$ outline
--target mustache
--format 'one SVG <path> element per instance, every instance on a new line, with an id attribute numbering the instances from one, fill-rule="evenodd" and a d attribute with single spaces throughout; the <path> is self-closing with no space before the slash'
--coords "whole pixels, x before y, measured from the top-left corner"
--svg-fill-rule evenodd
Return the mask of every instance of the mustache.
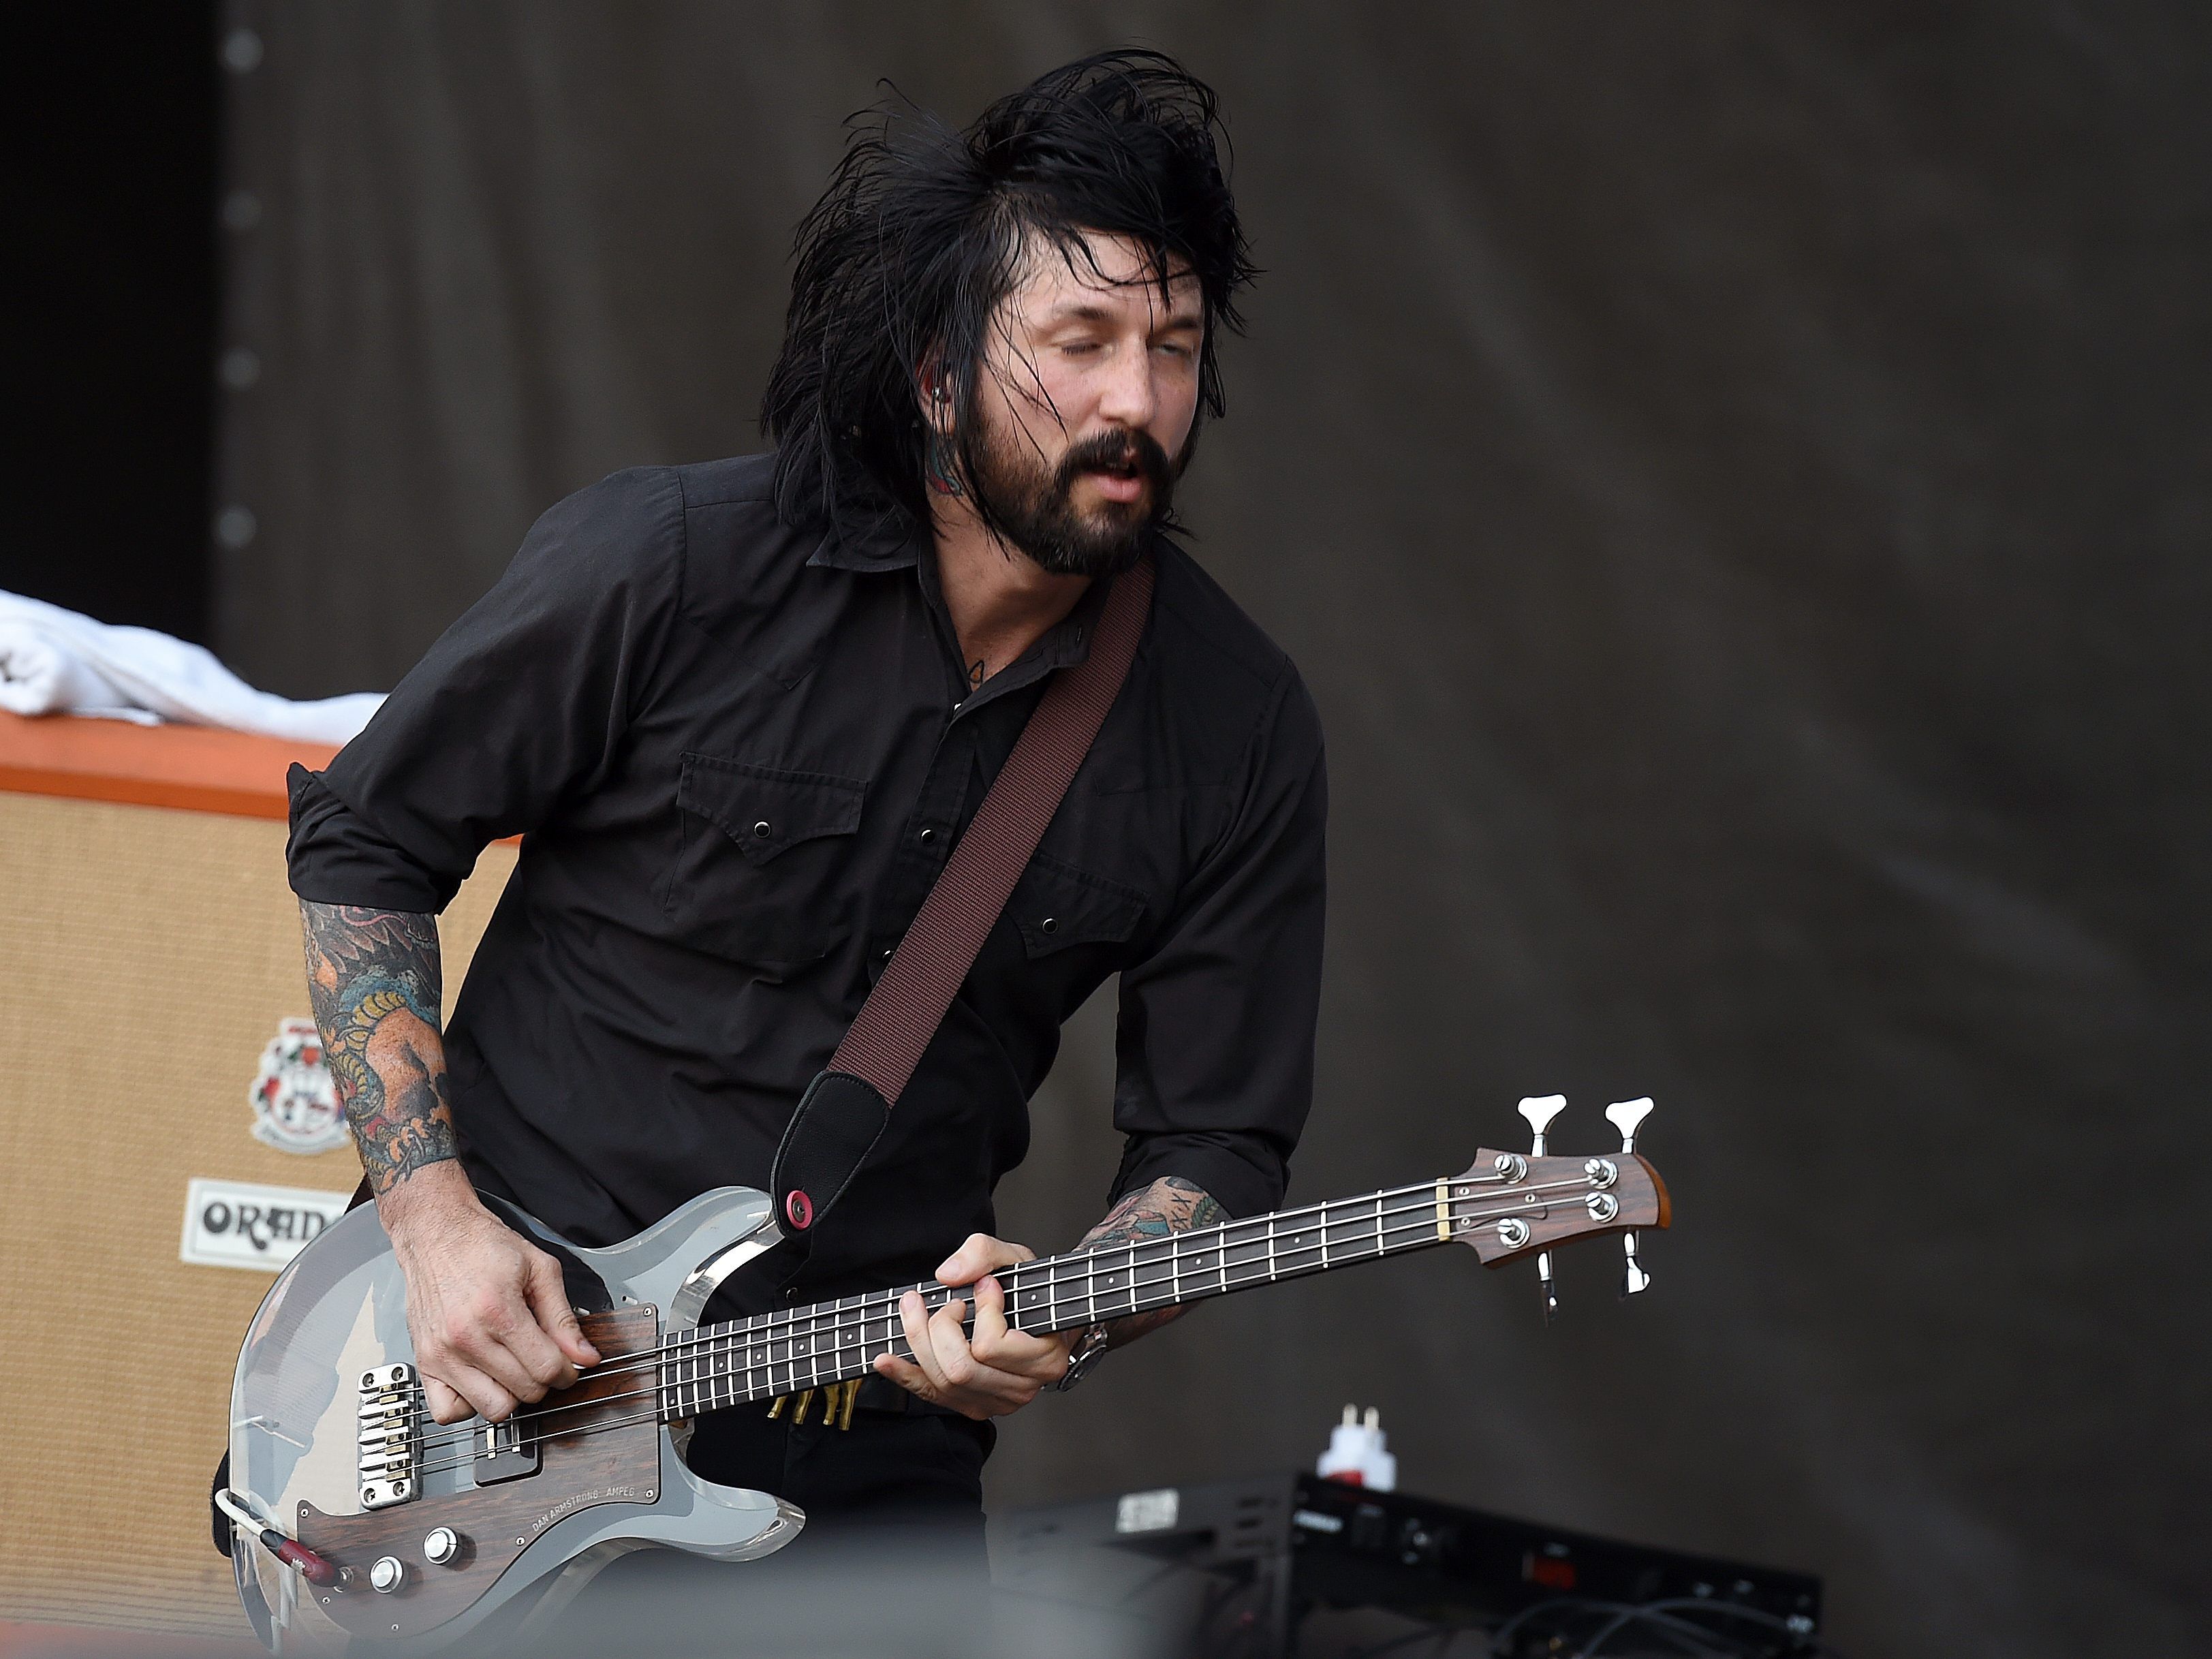
<path id="1" fill-rule="evenodd" d="M 1104 471 L 1126 476 L 1142 476 L 1147 483 L 1154 506 L 1164 506 L 1171 493 L 1174 481 L 1172 465 L 1163 448 L 1149 434 L 1141 431 L 1124 430 L 1098 433 L 1073 445 L 1056 467 L 1055 490 L 1064 500 L 1081 474 L 1091 471 Z"/>

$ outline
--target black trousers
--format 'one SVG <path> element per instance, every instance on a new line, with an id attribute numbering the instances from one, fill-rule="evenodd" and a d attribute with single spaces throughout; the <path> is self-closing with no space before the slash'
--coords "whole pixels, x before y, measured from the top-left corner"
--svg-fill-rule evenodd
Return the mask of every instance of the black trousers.
<path id="1" fill-rule="evenodd" d="M 698 1420 L 686 1460 L 704 1480 L 776 1493 L 805 1510 L 806 1526 L 789 1546 L 757 1563 L 717 1563 L 659 1548 L 622 1556 L 601 1572 L 562 1618 L 556 1639 L 533 1641 L 533 1659 L 553 1654 L 661 1656 L 900 1653 L 903 1659 L 977 1655 L 990 1646 L 991 1615 L 981 1475 L 996 1434 L 992 1425 L 935 1412 L 855 1410 L 850 1429 L 768 1419 L 764 1405 L 709 1413 Z"/>

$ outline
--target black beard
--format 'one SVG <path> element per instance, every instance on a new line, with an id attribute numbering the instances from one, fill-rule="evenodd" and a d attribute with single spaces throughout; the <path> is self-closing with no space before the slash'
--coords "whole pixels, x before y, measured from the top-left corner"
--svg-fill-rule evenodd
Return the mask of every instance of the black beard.
<path id="1" fill-rule="evenodd" d="M 1153 532 L 1170 513 L 1176 471 L 1156 441 L 1142 431 L 1123 430 L 1096 434 L 1073 446 L 1049 472 L 1031 454 L 983 442 L 965 466 L 986 523 L 1049 574 L 1091 577 L 1112 576 L 1135 565 Z M 1088 515 L 1076 509 L 1072 493 L 1083 475 L 1096 470 L 1141 476 L 1147 486 L 1145 496 L 1132 503 L 1107 502 Z"/>

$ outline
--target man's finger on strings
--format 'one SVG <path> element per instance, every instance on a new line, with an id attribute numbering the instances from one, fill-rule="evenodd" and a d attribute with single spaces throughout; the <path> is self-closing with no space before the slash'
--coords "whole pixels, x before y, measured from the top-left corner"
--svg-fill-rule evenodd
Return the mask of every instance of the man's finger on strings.
<path id="1" fill-rule="evenodd" d="M 878 1356 L 873 1364 L 874 1370 L 902 1388 L 924 1400 L 937 1402 L 940 1397 L 939 1392 L 926 1373 L 917 1364 L 889 1352 Z"/>
<path id="2" fill-rule="evenodd" d="M 551 1255 L 540 1252 L 530 1264 L 526 1296 L 539 1327 L 550 1337 L 563 1360 L 565 1374 L 554 1380 L 554 1386 L 565 1387 L 574 1382 L 576 1368 L 597 1364 L 600 1355 L 582 1333 L 577 1314 L 569 1301 L 560 1263 Z"/>
<path id="3" fill-rule="evenodd" d="M 535 1389 L 516 1389 L 520 1398 L 535 1402 L 547 1390 L 564 1388 L 577 1380 L 577 1369 L 549 1333 L 544 1322 L 549 1312 L 535 1303 L 528 1304 L 531 1317 L 520 1321 L 500 1339 L 514 1365 L 520 1366 Z"/>
<path id="4" fill-rule="evenodd" d="M 1006 1321 L 1004 1289 L 994 1276 L 986 1275 L 975 1283 L 975 1315 L 968 1346 L 976 1358 L 989 1368 L 1010 1376 L 1039 1381 L 1054 1380 L 1066 1368 L 1058 1358 L 1065 1344 L 1059 1337 L 1036 1337 L 1012 1328 Z"/>
<path id="5" fill-rule="evenodd" d="M 520 1403 L 515 1395 L 483 1371 L 465 1364 L 448 1363 L 446 1377 L 434 1380 L 425 1374 L 425 1381 L 441 1380 L 451 1392 L 459 1395 L 466 1407 L 457 1418 L 439 1418 L 440 1422 L 458 1421 L 473 1413 L 490 1421 L 503 1420 L 514 1413 Z"/>
<path id="6" fill-rule="evenodd" d="M 909 1291 L 901 1297 L 899 1307 L 902 1327 L 915 1364 L 924 1372 L 931 1386 L 940 1394 L 950 1386 L 938 1363 L 927 1310 L 920 1295 Z"/>
<path id="7" fill-rule="evenodd" d="M 969 1346 L 980 1355 L 995 1351 L 1008 1334 L 1003 1289 L 996 1279 L 988 1273 L 974 1283 L 974 1316 Z"/>
<path id="8" fill-rule="evenodd" d="M 945 1402 L 973 1417 L 996 1415 L 1027 1404 L 1037 1389 L 1037 1379 L 993 1365 L 975 1352 L 959 1319 L 960 1305 L 957 1301 L 929 1321 L 928 1330 L 934 1346 L 937 1373 L 945 1378 L 951 1390 Z"/>
<path id="9" fill-rule="evenodd" d="M 1024 1246 L 980 1233 L 973 1234 L 939 1267 L 936 1275 L 939 1282 L 953 1288 L 970 1285 L 985 1273 L 1035 1259 L 1035 1253 Z"/>
<path id="10" fill-rule="evenodd" d="M 504 1309 L 466 1330 L 449 1346 L 449 1367 L 476 1374 L 516 1401 L 534 1401 L 544 1397 L 550 1377 L 568 1368 L 566 1361 L 518 1298 L 511 1310 Z M 464 1380 L 461 1389 L 482 1407 L 483 1402 Z"/>
<path id="11" fill-rule="evenodd" d="M 927 1320 L 924 1334 L 929 1346 L 932 1373 L 951 1389 L 973 1387 L 983 1368 L 973 1355 L 964 1326 L 968 1306 L 960 1298 L 953 1298 Z"/>
<path id="12" fill-rule="evenodd" d="M 444 1382 L 422 1372 L 422 1378 L 426 1401 L 434 1421 L 442 1425 L 456 1423 L 474 1414 L 474 1408 L 464 1396 Z"/>

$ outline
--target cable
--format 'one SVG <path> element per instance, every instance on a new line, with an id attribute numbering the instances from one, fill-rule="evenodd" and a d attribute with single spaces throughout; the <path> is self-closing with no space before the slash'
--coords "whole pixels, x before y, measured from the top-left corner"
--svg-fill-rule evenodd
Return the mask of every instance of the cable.
<path id="1" fill-rule="evenodd" d="M 1653 1609 L 1651 1606 L 1620 1606 L 1603 1625 L 1576 1650 L 1571 1659 L 1595 1659 L 1605 1644 L 1617 1633 L 1639 1624 L 1650 1625 L 1680 1647 L 1704 1659 L 1729 1659 L 1732 1654 L 1742 1659 L 1758 1659 L 1744 1644 L 1722 1638 L 1729 1645 L 1718 1648 L 1694 1638 L 1717 1635 Z M 1605 1604 L 1591 1604 L 1594 1612 Z"/>
<path id="2" fill-rule="evenodd" d="M 1633 1605 L 1581 1597 L 1556 1597 L 1522 1609 L 1492 1634 L 1490 1650 L 1492 1656 L 1509 1656 L 1515 1637 L 1541 1622 L 1554 1626 L 1554 1646 L 1565 1641 L 1569 1626 L 1585 1616 L 1602 1620 L 1574 1649 L 1570 1659 L 1599 1659 L 1606 1647 L 1623 1631 L 1641 1626 L 1699 1659 L 1764 1659 L 1778 1652 L 1808 1653 L 1842 1659 L 1837 1650 L 1792 1629 L 1787 1619 L 1759 1608 L 1703 1597 L 1676 1597 Z M 1696 1622 L 1682 1614 L 1752 1623 L 1785 1638 L 1783 1649 L 1765 1640 L 1731 1635 Z"/>

